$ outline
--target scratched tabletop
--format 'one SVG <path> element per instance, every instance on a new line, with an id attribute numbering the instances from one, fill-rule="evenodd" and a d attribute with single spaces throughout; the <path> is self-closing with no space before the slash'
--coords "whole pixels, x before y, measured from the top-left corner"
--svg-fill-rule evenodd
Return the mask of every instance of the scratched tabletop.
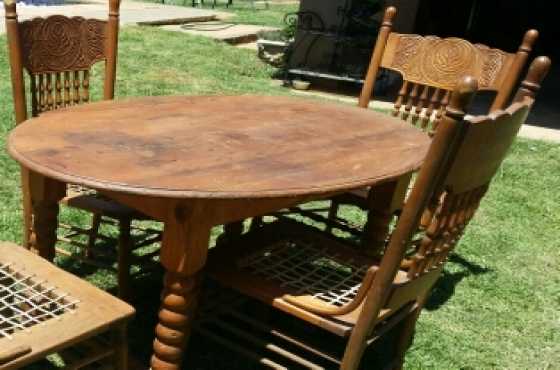
<path id="1" fill-rule="evenodd" d="M 292 196 L 323 193 L 354 188 L 396 178 L 419 167 L 428 149 L 429 140 L 425 134 L 396 118 L 380 113 L 351 106 L 288 97 L 256 96 L 175 96 L 142 98 L 94 103 L 50 112 L 24 122 L 10 133 L 7 149 L 15 159 L 29 169 L 55 179 L 99 189 L 173 198 L 250 198 Z"/>

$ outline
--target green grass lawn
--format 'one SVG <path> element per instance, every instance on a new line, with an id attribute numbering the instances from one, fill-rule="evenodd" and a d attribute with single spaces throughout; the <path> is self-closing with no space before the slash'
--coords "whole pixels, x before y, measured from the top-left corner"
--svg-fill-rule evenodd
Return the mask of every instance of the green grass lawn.
<path id="1" fill-rule="evenodd" d="M 446 268 L 445 272 L 419 322 L 416 340 L 406 359 L 406 368 L 414 369 L 560 369 L 560 149 L 559 145 L 519 139 L 495 180 L 475 219 Z M 271 82 L 272 69 L 260 63 L 252 51 L 239 49 L 202 38 L 150 28 L 129 27 L 122 30 L 120 41 L 117 93 L 119 99 L 131 96 L 181 94 L 289 94 L 287 90 Z M 131 326 L 131 344 L 134 355 L 146 361 L 149 356 L 157 308 L 161 276 L 156 274 L 135 282 L 138 294 L 134 300 L 139 313 Z M 4 151 L 0 151 L 0 239 L 20 242 L 21 236 L 18 167 Z M 191 369 L 254 369 L 250 364 L 220 348 L 204 346 L 196 340 L 188 356 L 195 364 Z M 12 105 L 6 52 L 0 53 L 0 142 L 4 147 L 6 135 L 13 125 Z M 114 277 L 106 271 L 89 269 L 59 261 L 105 289 L 114 289 Z M 64 220 L 87 222 L 87 218 L 66 211 L 61 215 Z M 343 212 L 356 221 L 363 216 L 347 207 Z M 0 36 L 0 43 L 5 43 L 5 36 Z"/>

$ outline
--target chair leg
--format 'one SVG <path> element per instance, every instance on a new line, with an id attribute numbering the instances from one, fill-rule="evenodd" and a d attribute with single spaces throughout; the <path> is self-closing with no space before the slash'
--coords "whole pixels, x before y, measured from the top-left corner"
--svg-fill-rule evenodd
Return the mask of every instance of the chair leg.
<path id="1" fill-rule="evenodd" d="M 230 242 L 237 239 L 242 235 L 244 228 L 243 221 L 235 221 L 237 222 L 228 223 L 223 226 L 224 229 L 222 234 L 216 239 L 216 245 Z"/>
<path id="2" fill-rule="evenodd" d="M 335 200 L 331 200 L 331 204 L 328 212 L 328 216 L 327 217 L 329 221 L 333 221 L 327 224 L 325 231 L 329 233 L 332 232 L 332 222 L 334 222 L 335 221 L 337 217 L 340 204 L 339 202 Z"/>
<path id="3" fill-rule="evenodd" d="M 117 370 L 129 370 L 128 359 L 128 347 L 127 330 L 127 326 L 126 322 L 118 325 L 113 331 L 113 343 L 115 352 L 114 355 L 114 368 Z"/>
<path id="4" fill-rule="evenodd" d="M 357 370 L 360 366 L 361 360 L 366 348 L 366 344 L 362 343 L 359 348 L 354 348 L 350 351 L 346 348 L 342 361 L 339 368 L 341 370 Z"/>
<path id="5" fill-rule="evenodd" d="M 132 246 L 131 245 L 131 219 L 119 219 L 119 226 L 118 249 L 118 264 L 117 268 L 118 274 L 118 297 L 126 301 L 130 296 L 130 270 Z"/>
<path id="6" fill-rule="evenodd" d="M 408 349 L 409 349 L 413 342 L 416 324 L 423 308 L 429 296 L 431 289 L 429 289 L 425 294 L 418 299 L 417 303 L 418 307 L 412 312 L 408 316 L 402 323 L 402 329 L 396 340 L 395 347 L 395 360 L 396 358 L 394 369 L 399 370 L 403 368 L 405 356 Z"/>
<path id="7" fill-rule="evenodd" d="M 23 222 L 24 229 L 23 232 L 23 246 L 27 249 L 32 249 L 33 245 L 32 238 L 32 209 L 30 192 L 29 187 L 29 174 L 26 169 L 22 168 L 21 171 L 22 202 Z"/>
<path id="8" fill-rule="evenodd" d="M 263 225 L 264 221 L 263 216 L 258 216 L 252 218 L 250 226 L 250 231 L 256 230 L 257 229 Z"/>
<path id="9" fill-rule="evenodd" d="M 32 220 L 31 203 L 30 198 L 28 193 L 23 193 L 23 223 L 24 227 L 23 236 L 23 246 L 27 249 L 32 249 L 33 245 L 32 240 Z"/>
<path id="10" fill-rule="evenodd" d="M 396 340 L 395 347 L 395 364 L 393 368 L 395 370 L 400 370 L 403 368 L 405 356 L 407 351 L 412 344 L 414 336 L 416 323 L 421 311 L 421 308 L 418 308 L 410 314 L 402 323 L 402 329 L 399 334 Z"/>
<path id="11" fill-rule="evenodd" d="M 99 230 L 102 219 L 102 214 L 94 213 L 92 217 L 92 224 L 89 233 L 88 241 L 87 246 L 85 253 L 85 258 L 93 258 L 93 249 L 97 240 L 99 234 Z"/>
<path id="12" fill-rule="evenodd" d="M 412 342 L 415 330 L 416 323 L 423 307 L 423 302 L 425 302 L 425 298 L 421 298 L 418 303 L 418 307 L 405 318 L 400 325 L 402 325 L 402 328 L 394 342 L 395 350 L 395 354 L 388 365 L 382 369 L 402 370 L 404 362 L 405 355 Z M 363 329 L 358 333 L 352 333 L 357 335 L 359 345 L 352 346 L 349 342 L 348 344 L 340 367 L 341 370 L 357 370 L 359 367 L 366 348 L 366 333 Z"/>

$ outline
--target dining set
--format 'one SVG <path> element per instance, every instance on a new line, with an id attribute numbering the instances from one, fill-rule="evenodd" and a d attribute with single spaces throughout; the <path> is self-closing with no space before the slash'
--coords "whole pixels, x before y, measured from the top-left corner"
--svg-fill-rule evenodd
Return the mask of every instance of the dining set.
<path id="1" fill-rule="evenodd" d="M 23 224 L 23 246 L 0 242 L 0 369 L 17 369 L 59 352 L 72 369 L 133 368 L 128 358 L 127 325 L 134 316 L 131 266 L 138 258 L 135 251 L 154 244 L 160 247 L 148 255 L 165 269 L 151 361 L 142 368 L 179 369 L 190 364 L 184 353 L 192 331 L 215 343 L 217 352 L 224 348 L 254 360 L 267 369 L 358 369 L 366 349 L 396 331 L 384 368 L 401 369 L 414 335 L 416 322 L 451 252 L 464 234 L 531 109 L 551 62 L 544 55 L 528 62 L 539 32 L 527 30 L 517 51 L 512 53 L 456 38 L 402 34 L 392 31 L 396 8 L 386 8 L 357 106 L 282 96 L 156 96 L 115 100 L 120 0 L 109 0 L 108 20 L 58 16 L 18 21 L 15 0 L 4 1 L 15 118 L 15 126 L 7 138 L 7 152 L 20 164 Z M 99 267 L 99 243 L 109 238 L 99 231 L 104 222 L 116 226 L 115 255 L 119 297 L 112 296 L 53 264 L 57 254 Z M 399 74 L 403 81 L 389 113 L 368 109 L 375 96 L 375 82 L 382 70 Z M 59 207 L 69 207 L 91 216 L 91 226 L 60 225 Z M 490 91 L 495 97 L 486 115 L 468 114 L 477 91 Z M 102 100 L 91 103 L 92 65 L 104 63 Z M 358 206 L 368 217 L 364 225 L 353 225 L 338 213 L 343 204 Z M 62 230 L 87 238 L 68 253 Z M 314 201 L 328 202 L 328 213 L 304 206 Z M 224 232 L 209 249 L 212 229 L 223 224 Z M 307 329 L 304 336 L 293 332 L 294 322 Z M 138 226 L 147 222 L 162 225 L 161 230 Z M 343 238 L 333 230 L 347 231 L 356 238 Z"/>

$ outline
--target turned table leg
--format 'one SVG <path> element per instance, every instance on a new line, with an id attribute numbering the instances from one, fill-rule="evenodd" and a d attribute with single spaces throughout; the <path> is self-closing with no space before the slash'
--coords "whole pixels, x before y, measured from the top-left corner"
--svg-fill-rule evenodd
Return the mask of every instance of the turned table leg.
<path id="1" fill-rule="evenodd" d="M 31 240 L 33 247 L 38 251 L 40 256 L 51 261 L 55 258 L 55 246 L 57 238 L 57 234 L 59 206 L 59 201 L 64 197 L 66 189 L 65 184 L 45 177 L 35 173 L 29 173 L 30 184 L 31 204 L 33 212 L 33 230 Z"/>
<path id="2" fill-rule="evenodd" d="M 202 279 L 201 271 L 205 263 L 210 234 L 211 226 L 198 222 L 203 215 L 178 207 L 171 218 L 165 221 L 161 254 L 161 261 L 166 270 L 159 314 L 159 322 L 156 327 L 151 366 L 152 370 L 180 370 L 183 358 L 184 350 L 187 343 L 198 302 L 198 295 Z"/>
<path id="3" fill-rule="evenodd" d="M 159 314 L 159 322 L 156 327 L 156 337 L 154 341 L 154 352 L 151 363 L 152 369 L 180 369 L 183 353 L 191 328 L 192 321 L 197 305 L 200 278 L 199 275 L 193 276 L 186 276 L 171 272 L 167 272 L 164 279 L 164 285 L 162 297 L 162 301 Z"/>

